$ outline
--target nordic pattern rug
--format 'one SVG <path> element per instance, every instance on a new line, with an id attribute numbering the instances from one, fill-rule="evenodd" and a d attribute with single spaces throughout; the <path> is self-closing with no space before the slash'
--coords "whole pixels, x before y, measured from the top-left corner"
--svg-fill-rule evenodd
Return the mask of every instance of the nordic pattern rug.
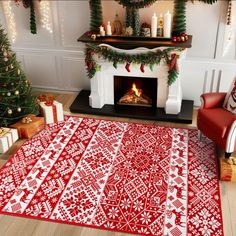
<path id="1" fill-rule="evenodd" d="M 58 222 L 144 235 L 171 235 L 175 236 L 186 235 L 223 235 L 222 219 L 216 157 L 214 144 L 206 139 L 200 142 L 196 130 L 165 127 L 150 125 L 74 117 L 66 117 L 65 121 L 57 124 L 49 125 L 31 140 L 27 140 L 9 160 L 0 171 L 0 213 Z"/>

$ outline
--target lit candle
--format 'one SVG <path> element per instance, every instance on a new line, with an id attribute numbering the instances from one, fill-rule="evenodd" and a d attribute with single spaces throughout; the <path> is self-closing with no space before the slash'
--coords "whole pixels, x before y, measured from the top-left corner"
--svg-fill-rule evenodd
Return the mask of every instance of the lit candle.
<path id="1" fill-rule="evenodd" d="M 152 37 L 156 37 L 157 35 L 157 17 L 155 12 L 153 16 L 152 15 L 151 28 L 151 35 Z"/>
<path id="2" fill-rule="evenodd" d="M 169 38 L 171 37 L 171 15 L 169 11 L 167 11 L 167 12 L 164 16 L 164 37 Z"/>

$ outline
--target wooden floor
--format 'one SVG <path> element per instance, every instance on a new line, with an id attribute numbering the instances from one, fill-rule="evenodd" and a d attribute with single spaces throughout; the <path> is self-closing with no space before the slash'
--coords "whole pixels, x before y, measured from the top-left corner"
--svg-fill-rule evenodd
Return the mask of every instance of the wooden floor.
<path id="1" fill-rule="evenodd" d="M 83 236 L 87 235 L 92 236 L 100 235 L 105 236 L 126 236 L 130 234 L 110 232 L 112 231 L 106 231 L 85 227 L 81 227 L 57 223 L 53 223 L 44 221 L 29 219 L 21 217 L 16 217 L 4 215 L 0 215 L 0 236 L 68 236 Z M 236 183 L 220 182 L 222 207 L 224 226 L 224 230 L 225 236 L 235 236 L 236 234 Z M 69 111 L 69 107 L 75 98 L 77 94 L 54 94 L 57 100 L 64 105 L 65 114 L 71 114 Z M 193 124 L 187 125 L 172 123 L 161 122 L 140 120 L 135 120 L 135 122 L 155 124 L 172 127 L 196 127 L 196 115 L 197 113 L 195 109 L 194 114 L 194 119 Z M 23 142 L 23 140 L 19 140 L 4 154 L 0 156 L 0 167 L 4 164 Z M 105 119 L 110 119 L 131 122 L 135 119 L 101 117 Z M 97 117 L 97 116 L 78 114 L 81 117 Z M 224 154 L 220 151 L 219 151 L 218 155 L 220 156 Z"/>

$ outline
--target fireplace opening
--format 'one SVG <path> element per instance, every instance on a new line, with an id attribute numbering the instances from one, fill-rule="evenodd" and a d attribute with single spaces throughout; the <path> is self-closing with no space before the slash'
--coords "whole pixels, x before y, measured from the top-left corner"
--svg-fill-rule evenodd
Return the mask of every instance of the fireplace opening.
<path id="1" fill-rule="evenodd" d="M 116 108 L 122 106 L 139 106 L 152 108 L 156 108 L 157 100 L 157 78 L 145 77 L 122 76 L 121 76 L 114 76 L 114 104 Z"/>

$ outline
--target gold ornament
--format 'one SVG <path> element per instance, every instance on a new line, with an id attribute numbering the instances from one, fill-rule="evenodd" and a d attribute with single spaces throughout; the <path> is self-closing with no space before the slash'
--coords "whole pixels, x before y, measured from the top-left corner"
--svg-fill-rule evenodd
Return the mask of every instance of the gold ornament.
<path id="1" fill-rule="evenodd" d="M 10 67 L 12 69 L 15 67 L 11 64 Z"/>
<path id="2" fill-rule="evenodd" d="M 19 95 L 19 91 L 17 89 L 15 92 L 15 95 Z"/>
<path id="3" fill-rule="evenodd" d="M 10 116 L 12 113 L 13 113 L 11 109 L 7 109 L 9 110 L 7 111 Z"/>
<path id="4" fill-rule="evenodd" d="M 4 51 L 3 55 L 5 56 L 3 57 L 7 57 L 8 55 L 7 51 Z"/>
<path id="5" fill-rule="evenodd" d="M 8 60 L 8 58 L 6 57 L 4 57 L 4 61 L 7 62 Z"/>
<path id="6" fill-rule="evenodd" d="M 17 112 L 21 112 L 21 107 L 18 107 L 17 110 Z"/>
<path id="7" fill-rule="evenodd" d="M 96 38 L 96 34 L 92 34 L 91 37 L 91 39 L 95 40 Z"/>
<path id="8" fill-rule="evenodd" d="M 19 76 L 21 73 L 20 69 L 19 68 L 17 73 L 18 73 Z"/>

